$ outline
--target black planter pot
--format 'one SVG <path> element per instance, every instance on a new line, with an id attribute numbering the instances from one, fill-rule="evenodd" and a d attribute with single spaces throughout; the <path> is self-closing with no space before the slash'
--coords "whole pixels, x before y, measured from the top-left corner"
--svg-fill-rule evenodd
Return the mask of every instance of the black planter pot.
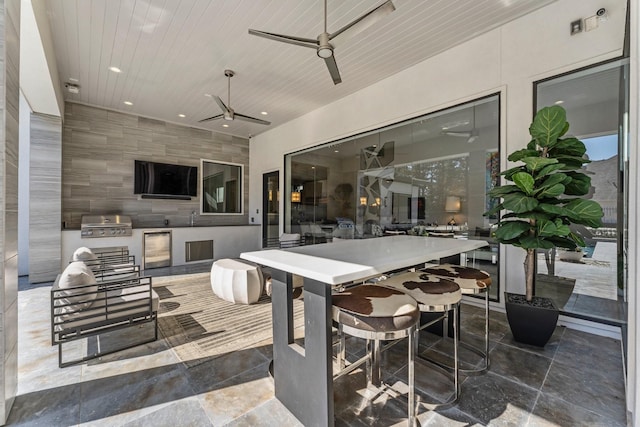
<path id="1" fill-rule="evenodd" d="M 559 315 L 559 311 L 551 299 L 540 297 L 535 297 L 531 303 L 528 303 L 524 295 L 516 294 L 505 292 L 505 306 L 508 320 L 514 339 L 518 342 L 535 346 L 544 347 L 551 337 L 555 329 Z"/>

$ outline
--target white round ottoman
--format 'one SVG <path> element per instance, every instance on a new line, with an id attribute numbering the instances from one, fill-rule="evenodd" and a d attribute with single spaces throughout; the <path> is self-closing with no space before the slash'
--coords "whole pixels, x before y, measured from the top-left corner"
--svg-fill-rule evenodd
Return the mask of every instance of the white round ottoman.
<path id="1" fill-rule="evenodd" d="M 260 267 L 254 264 L 240 260 L 232 259 L 221 259 L 214 262 L 211 269 L 211 286 L 214 293 L 219 297 L 227 301 L 235 303 L 250 304 L 257 302 L 262 292 L 263 286 L 263 277 Z"/>

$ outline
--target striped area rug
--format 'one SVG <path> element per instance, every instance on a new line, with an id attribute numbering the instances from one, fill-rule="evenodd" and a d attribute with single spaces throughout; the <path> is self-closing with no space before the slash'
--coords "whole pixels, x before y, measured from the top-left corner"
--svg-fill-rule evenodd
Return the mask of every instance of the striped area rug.
<path id="1" fill-rule="evenodd" d="M 234 304 L 218 298 L 211 289 L 209 272 L 188 275 L 153 278 L 153 287 L 160 297 L 159 318 L 159 328 L 163 336 L 172 347 L 182 362 L 189 368 L 225 354 L 247 348 L 272 344 L 272 309 L 270 297 L 263 294 L 258 302 L 250 305 Z M 294 318 L 296 326 L 303 325 L 303 300 L 294 300 Z"/>

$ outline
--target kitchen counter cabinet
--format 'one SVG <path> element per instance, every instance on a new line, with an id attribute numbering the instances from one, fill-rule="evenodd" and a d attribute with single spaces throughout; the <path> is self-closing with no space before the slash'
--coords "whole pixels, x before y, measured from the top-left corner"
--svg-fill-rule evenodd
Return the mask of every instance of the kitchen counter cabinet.
<path id="1" fill-rule="evenodd" d="M 260 250 L 261 246 L 261 227 L 254 225 L 229 225 L 231 226 L 184 227 L 133 228 L 132 236 L 109 237 L 97 238 L 82 238 L 79 230 L 62 230 L 62 239 L 61 271 L 70 261 L 74 251 L 79 247 L 84 246 L 91 248 L 97 248 L 119 246 L 128 246 L 131 255 L 135 255 L 137 263 L 141 264 L 143 253 L 143 236 L 145 232 L 161 232 L 172 231 L 172 242 L 171 249 L 173 266 L 183 265 L 187 264 L 185 250 L 187 242 L 209 240 L 213 240 L 213 259 L 230 258 L 237 258 L 243 252 Z"/>

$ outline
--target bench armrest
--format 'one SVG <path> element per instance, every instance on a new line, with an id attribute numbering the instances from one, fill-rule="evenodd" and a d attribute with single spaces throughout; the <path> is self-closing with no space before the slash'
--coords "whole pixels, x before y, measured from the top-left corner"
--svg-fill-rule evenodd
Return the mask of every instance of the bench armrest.
<path id="1" fill-rule="evenodd" d="M 157 294 L 153 290 L 151 277 L 142 277 L 138 276 L 133 278 L 106 281 L 93 284 L 61 289 L 58 285 L 58 278 L 51 289 L 51 312 L 52 344 L 55 344 L 93 334 L 101 330 L 111 328 L 115 326 L 133 323 L 141 319 L 155 318 L 158 302 Z M 94 300 L 90 305 L 74 302 L 74 297 L 90 298 Z M 68 294 L 71 288 L 74 295 Z"/>

